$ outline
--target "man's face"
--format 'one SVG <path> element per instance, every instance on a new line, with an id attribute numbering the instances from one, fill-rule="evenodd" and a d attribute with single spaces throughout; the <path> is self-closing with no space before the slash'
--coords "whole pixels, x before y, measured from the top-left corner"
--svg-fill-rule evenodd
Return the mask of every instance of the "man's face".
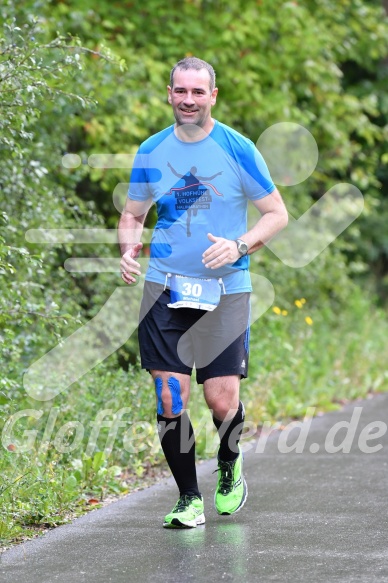
<path id="1" fill-rule="evenodd" d="M 193 69 L 185 70 L 178 69 L 174 73 L 174 82 L 173 87 L 168 86 L 168 101 L 172 106 L 175 118 L 178 125 L 189 124 L 193 124 L 202 128 L 206 131 L 210 131 L 212 127 L 211 112 L 211 107 L 215 104 L 218 91 L 216 87 L 211 93 L 210 88 L 210 79 L 208 71 L 205 68 L 198 71 Z"/>

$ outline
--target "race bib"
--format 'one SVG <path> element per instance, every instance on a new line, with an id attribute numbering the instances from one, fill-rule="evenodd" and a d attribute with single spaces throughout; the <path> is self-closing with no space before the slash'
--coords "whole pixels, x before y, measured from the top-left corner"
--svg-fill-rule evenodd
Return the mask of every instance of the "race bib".
<path id="1" fill-rule="evenodd" d="M 167 304 L 169 308 L 176 308 L 187 307 L 211 311 L 215 309 L 219 303 L 221 294 L 220 282 L 216 279 L 211 279 L 197 278 L 178 275 L 171 275 L 170 280 L 170 295 L 171 303 Z"/>

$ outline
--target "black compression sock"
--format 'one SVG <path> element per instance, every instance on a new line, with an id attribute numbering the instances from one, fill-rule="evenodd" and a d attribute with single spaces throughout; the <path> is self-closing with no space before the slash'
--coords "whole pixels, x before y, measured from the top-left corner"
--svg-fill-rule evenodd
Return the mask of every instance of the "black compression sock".
<path id="1" fill-rule="evenodd" d="M 159 437 L 161 442 L 162 448 L 168 464 L 179 489 L 180 495 L 186 494 L 201 495 L 198 489 L 195 461 L 195 445 L 193 429 L 189 417 L 185 411 L 181 416 L 173 418 L 166 418 L 160 415 L 157 415 Z"/>
<path id="2" fill-rule="evenodd" d="M 243 428 L 243 424 L 245 416 L 245 411 L 242 403 L 240 400 L 238 409 L 234 417 L 230 421 L 222 422 L 213 416 L 213 421 L 218 431 L 220 438 L 220 446 L 218 454 L 218 458 L 223 461 L 234 461 L 238 456 L 239 451 L 238 446 Z"/>

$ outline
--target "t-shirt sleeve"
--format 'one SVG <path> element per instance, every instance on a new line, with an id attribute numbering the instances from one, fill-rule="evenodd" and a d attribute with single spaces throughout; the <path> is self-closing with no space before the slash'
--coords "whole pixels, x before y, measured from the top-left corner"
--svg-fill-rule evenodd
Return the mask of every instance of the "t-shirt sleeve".
<path id="1" fill-rule="evenodd" d="M 142 153 L 140 149 L 139 149 L 134 159 L 134 162 L 131 173 L 128 191 L 128 198 L 137 201 L 144 201 L 150 198 L 152 195 L 150 187 L 150 182 L 152 182 L 154 177 L 150 175 L 153 173 L 147 168 L 146 161 L 147 156 Z"/>
<path id="2" fill-rule="evenodd" d="M 242 177 L 242 182 L 244 191 L 247 197 L 252 200 L 256 200 L 268 195 L 276 188 L 271 177 L 267 166 L 262 155 L 261 154 L 250 140 L 246 140 L 245 146 L 241 152 L 239 161 Z"/>

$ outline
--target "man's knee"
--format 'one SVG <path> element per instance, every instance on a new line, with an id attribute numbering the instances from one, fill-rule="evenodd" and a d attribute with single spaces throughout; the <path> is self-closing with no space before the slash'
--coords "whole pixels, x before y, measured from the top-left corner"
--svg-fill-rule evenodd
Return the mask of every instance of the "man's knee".
<path id="1" fill-rule="evenodd" d="M 239 406 L 239 377 L 217 377 L 219 378 L 209 379 L 204 383 L 204 391 L 207 404 L 215 417 L 221 421 L 225 421 L 233 418 Z"/>
<path id="2" fill-rule="evenodd" d="M 157 401 L 157 413 L 166 417 L 173 417 L 181 414 L 184 407 L 181 382 L 178 378 L 171 374 L 164 378 L 156 376 L 154 380 L 155 384 L 155 389 Z"/>
<path id="3" fill-rule="evenodd" d="M 157 376 L 154 380 L 155 386 L 155 390 L 157 402 L 157 414 L 159 415 L 163 415 L 164 413 L 163 394 L 162 396 L 163 386 L 163 382 L 162 378 L 158 377 Z"/>
<path id="4" fill-rule="evenodd" d="M 167 381 L 167 383 L 171 396 L 171 412 L 175 415 L 181 414 L 183 407 L 182 394 L 181 389 L 181 385 L 179 380 L 173 376 L 170 376 Z"/>
<path id="5" fill-rule="evenodd" d="M 238 409 L 238 405 L 227 403 L 221 402 L 223 403 L 216 403 L 210 408 L 214 417 L 220 421 L 224 422 L 229 421 L 235 416 Z"/>

